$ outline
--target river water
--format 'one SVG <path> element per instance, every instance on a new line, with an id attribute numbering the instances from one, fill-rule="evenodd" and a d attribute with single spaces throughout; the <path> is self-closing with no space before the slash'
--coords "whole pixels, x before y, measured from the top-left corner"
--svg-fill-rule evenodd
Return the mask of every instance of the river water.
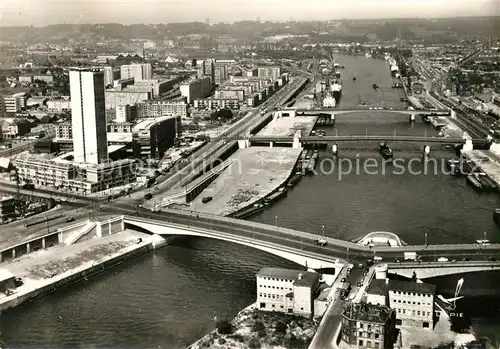
<path id="1" fill-rule="evenodd" d="M 170 246 L 124 264 L 99 276 L 2 314 L 0 321 L 1 338 L 11 348 L 155 348 L 177 349 L 184 347 L 214 328 L 214 316 L 231 318 L 242 308 L 252 303 L 255 297 L 255 273 L 263 266 L 295 267 L 291 263 L 268 254 L 228 243 L 199 238 L 177 238 Z M 328 151 L 321 152 L 322 163 L 317 175 L 304 178 L 285 198 L 251 220 L 319 233 L 323 224 L 328 236 L 348 239 L 374 231 L 393 231 L 408 243 L 424 243 L 424 233 L 428 233 L 428 243 L 448 243 L 472 241 L 483 237 L 483 232 L 488 232 L 488 238 L 492 240 L 500 233 L 492 221 L 492 210 L 500 204 L 496 194 L 479 194 L 466 185 L 464 178 L 451 177 L 434 170 L 433 164 L 453 156 L 451 151 L 434 145 L 431 157 L 435 162 L 424 168 L 424 162 L 416 161 L 410 166 L 412 159 L 420 159 L 422 144 L 390 144 L 405 170 L 399 171 L 389 165 L 384 170 L 376 151 L 376 142 L 356 145 L 339 144 L 339 155 L 343 162 L 333 162 Z M 386 62 L 360 57 L 339 57 L 339 64 L 344 65 L 342 106 L 357 106 L 361 101 L 378 106 L 399 107 L 402 91 L 391 89 L 392 80 Z M 473 317 L 474 329 L 480 335 L 487 335 L 499 341 L 500 325 L 500 301 L 492 296 L 500 290 L 500 273 L 484 273 L 466 275 L 462 292 Z M 338 115 L 335 127 L 326 129 L 329 134 L 366 134 L 435 135 L 435 131 L 417 120 L 412 126 L 405 115 L 367 113 Z M 452 294 L 459 275 L 435 279 L 440 292 Z M 360 170 L 347 171 L 348 159 L 355 169 L 356 161 L 360 164 Z M 369 161 L 377 161 L 367 172 L 363 166 Z M 381 86 L 381 91 L 372 90 L 373 82 Z"/>

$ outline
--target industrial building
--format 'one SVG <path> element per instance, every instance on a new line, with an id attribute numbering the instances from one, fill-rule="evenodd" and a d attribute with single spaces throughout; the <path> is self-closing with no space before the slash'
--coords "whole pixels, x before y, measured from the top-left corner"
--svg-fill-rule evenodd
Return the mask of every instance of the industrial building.
<path id="1" fill-rule="evenodd" d="M 320 274 L 313 272 L 275 268 L 263 268 L 256 274 L 257 286 L 257 303 L 258 309 L 265 311 L 273 311 L 311 317 L 314 313 L 314 301 L 319 289 Z"/>

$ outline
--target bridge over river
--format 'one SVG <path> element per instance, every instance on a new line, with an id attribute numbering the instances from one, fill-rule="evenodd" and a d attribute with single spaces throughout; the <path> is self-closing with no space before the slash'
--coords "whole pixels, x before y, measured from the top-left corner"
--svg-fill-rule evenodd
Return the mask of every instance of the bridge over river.
<path id="1" fill-rule="evenodd" d="M 403 260 L 404 252 L 417 252 L 422 258 L 421 263 L 413 263 L 406 268 L 404 263 L 397 263 L 397 268 L 415 271 L 433 269 L 432 276 L 447 275 L 451 273 L 461 273 L 485 270 L 495 270 L 500 269 L 500 262 L 495 260 L 500 251 L 500 244 L 480 245 L 474 243 L 466 244 L 387 246 L 364 246 L 352 242 L 326 237 L 327 245 L 323 246 L 317 244 L 318 235 L 277 226 L 194 212 L 164 209 L 160 212 L 152 212 L 147 210 L 117 206 L 113 207 L 104 207 L 103 210 L 120 214 L 127 213 L 124 219 L 127 226 L 163 236 L 176 235 L 198 236 L 223 240 L 262 250 L 274 254 L 310 268 L 319 269 L 332 267 L 346 262 L 358 264 L 377 256 L 386 261 L 392 262 L 396 259 Z M 446 263 L 436 261 L 440 257 L 446 257 L 451 261 Z M 455 260 L 460 262 L 451 262 Z"/>

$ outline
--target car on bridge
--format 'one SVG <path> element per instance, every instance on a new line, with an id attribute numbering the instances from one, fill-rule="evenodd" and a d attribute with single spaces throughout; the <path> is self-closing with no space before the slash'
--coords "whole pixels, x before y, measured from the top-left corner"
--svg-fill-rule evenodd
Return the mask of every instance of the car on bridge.
<path id="1" fill-rule="evenodd" d="M 325 246 L 329 243 L 325 240 L 327 239 L 317 239 L 316 242 L 316 244 L 321 246 Z"/>

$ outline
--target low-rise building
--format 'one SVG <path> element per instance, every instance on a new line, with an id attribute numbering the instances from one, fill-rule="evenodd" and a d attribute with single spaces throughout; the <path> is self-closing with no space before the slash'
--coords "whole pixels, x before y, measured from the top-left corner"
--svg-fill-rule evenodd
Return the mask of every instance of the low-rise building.
<path id="1" fill-rule="evenodd" d="M 341 330 L 341 340 L 355 348 L 364 349 L 387 349 L 391 348 L 396 338 L 395 321 L 395 311 L 386 306 L 366 303 L 347 303 L 344 307 L 341 317 L 342 321 Z"/>
<path id="2" fill-rule="evenodd" d="M 256 274 L 257 284 L 257 305 L 260 310 L 271 311 L 294 314 L 309 317 L 314 314 L 314 301 L 319 289 L 320 274 L 313 272 L 275 268 L 263 268 Z"/>
<path id="3" fill-rule="evenodd" d="M 12 95 L 4 97 L 4 103 L 5 111 L 8 113 L 14 113 L 18 112 L 26 107 L 26 103 L 27 97 L 25 92 L 21 92 L 21 93 L 12 94 Z"/>
<path id="4" fill-rule="evenodd" d="M 71 160 L 72 154 L 68 152 L 64 157 L 52 158 L 46 158 L 39 156 L 31 155 L 19 156 L 13 162 L 18 174 L 20 181 L 29 182 L 39 186 L 51 187 L 61 190 L 86 195 L 135 182 L 137 165 L 136 161 L 131 159 L 127 159 L 99 164 L 94 164 L 76 163 Z"/>
<path id="5" fill-rule="evenodd" d="M 225 109 L 223 108 L 232 109 L 240 109 L 240 100 L 236 98 L 207 98 L 205 99 L 196 99 L 194 102 L 194 108 L 199 109 Z"/>
<path id="6" fill-rule="evenodd" d="M 107 125 L 107 132 L 110 133 L 132 133 L 132 132 L 134 125 L 132 122 L 109 122 Z"/>
<path id="7" fill-rule="evenodd" d="M 59 123 L 55 125 L 55 138 L 58 139 L 72 139 L 72 126 L 71 122 L 62 122 L 64 123 Z"/>
<path id="8" fill-rule="evenodd" d="M 51 75 L 35 75 L 33 79 L 34 81 L 35 82 L 40 81 L 44 82 L 48 84 L 52 84 L 54 81 L 54 77 Z"/>
<path id="9" fill-rule="evenodd" d="M 2 125 L 2 134 L 3 138 L 13 139 L 14 138 L 26 135 L 26 134 L 30 133 L 31 127 L 31 122 L 26 119 L 14 119 L 6 121 Z"/>
<path id="10" fill-rule="evenodd" d="M 128 105 L 132 105 L 144 101 L 152 99 L 152 93 L 150 87 L 146 87 L 142 89 L 138 88 L 130 89 L 132 88 L 126 88 L 122 90 L 112 89 L 105 89 L 105 97 L 106 109 L 113 109 L 117 106 Z"/>
<path id="11" fill-rule="evenodd" d="M 373 279 L 366 291 L 367 303 L 387 305 L 396 312 L 396 325 L 399 326 L 433 329 L 434 325 L 434 311 L 435 285 L 422 283 L 418 283 L 411 281 L 407 281 L 383 279 Z"/>
<path id="12" fill-rule="evenodd" d="M 234 89 L 221 89 L 214 92 L 214 98 L 225 99 L 237 99 L 240 101 L 244 101 L 245 99 L 245 91 L 242 89 L 238 90 Z"/>
<path id="13" fill-rule="evenodd" d="M 71 110 L 71 101 L 68 97 L 64 98 L 64 97 L 60 99 L 51 99 L 47 101 L 47 106 L 49 111 L 54 111 L 58 112 L 69 111 Z"/>
<path id="14" fill-rule="evenodd" d="M 137 117 L 137 107 L 134 105 L 127 105 L 129 104 L 125 105 L 117 106 L 115 110 L 115 121 L 119 123 L 124 123 L 132 121 L 136 119 Z"/>
<path id="15" fill-rule="evenodd" d="M 148 101 L 141 103 L 137 103 L 137 117 L 140 118 L 158 117 L 168 115 L 175 115 L 185 119 L 188 115 L 188 111 L 186 101 L 166 100 L 155 100 L 153 101 Z"/>

